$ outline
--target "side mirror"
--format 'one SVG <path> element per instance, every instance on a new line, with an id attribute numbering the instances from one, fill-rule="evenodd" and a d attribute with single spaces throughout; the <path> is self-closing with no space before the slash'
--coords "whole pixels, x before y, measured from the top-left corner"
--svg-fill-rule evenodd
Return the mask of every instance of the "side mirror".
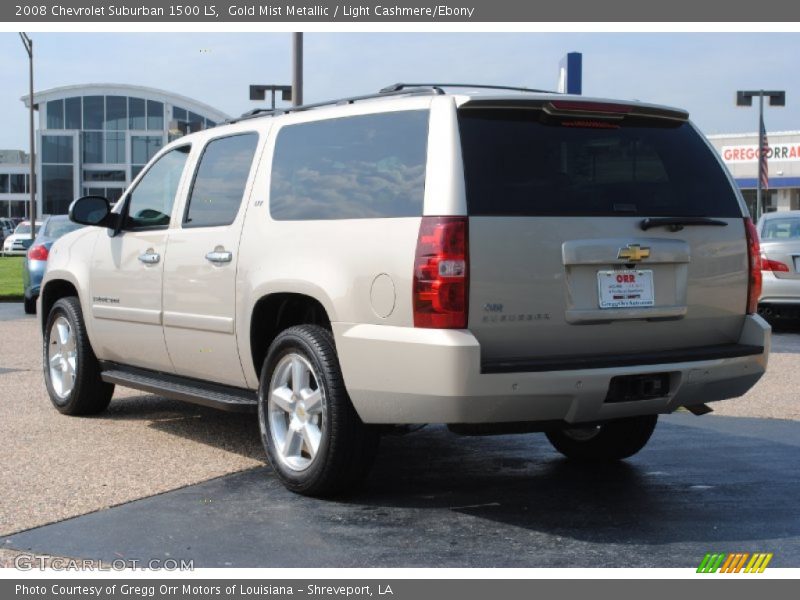
<path id="1" fill-rule="evenodd" d="M 111 213 L 110 205 L 107 199 L 101 196 L 84 196 L 73 201 L 69 208 L 69 217 L 71 221 L 79 224 L 105 227 L 114 229 L 117 225 L 118 215 Z"/>

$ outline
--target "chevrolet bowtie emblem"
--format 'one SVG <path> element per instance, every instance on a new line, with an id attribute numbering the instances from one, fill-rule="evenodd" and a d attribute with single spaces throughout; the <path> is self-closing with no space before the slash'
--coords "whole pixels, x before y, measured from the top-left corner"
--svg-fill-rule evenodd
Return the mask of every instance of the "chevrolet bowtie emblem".
<path id="1" fill-rule="evenodd" d="M 619 250 L 617 258 L 622 259 L 628 262 L 637 262 L 650 256 L 650 247 L 642 247 L 637 244 L 629 244 L 628 246 Z"/>

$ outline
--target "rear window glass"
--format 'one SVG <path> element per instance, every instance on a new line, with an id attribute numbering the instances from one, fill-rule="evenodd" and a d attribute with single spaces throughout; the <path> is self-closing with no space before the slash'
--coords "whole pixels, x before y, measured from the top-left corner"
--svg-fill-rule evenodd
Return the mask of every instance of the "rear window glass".
<path id="1" fill-rule="evenodd" d="M 46 222 L 45 229 L 43 233 L 44 236 L 50 238 L 59 238 L 64 235 L 82 227 L 82 225 L 73 222 L 66 218 L 51 218 Z"/>
<path id="2" fill-rule="evenodd" d="M 285 126 L 278 133 L 273 163 L 270 197 L 270 213 L 275 220 L 314 220 L 420 216 L 423 204 L 428 122 L 428 111 L 403 111 L 326 120 Z"/>
<path id="3" fill-rule="evenodd" d="M 688 123 L 628 116 L 620 122 L 550 116 L 539 110 L 503 109 L 461 109 L 459 118 L 469 214 L 475 215 L 564 216 L 617 216 L 621 215 L 742 217 L 736 195 L 712 151 Z"/>
<path id="4" fill-rule="evenodd" d="M 800 240 L 800 218 L 776 218 L 766 220 L 763 226 L 761 237 L 764 240 Z"/>

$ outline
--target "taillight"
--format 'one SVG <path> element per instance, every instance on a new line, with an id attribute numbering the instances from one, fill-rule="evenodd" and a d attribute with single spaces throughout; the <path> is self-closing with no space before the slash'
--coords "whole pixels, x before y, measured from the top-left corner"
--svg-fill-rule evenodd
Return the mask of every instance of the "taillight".
<path id="1" fill-rule="evenodd" d="M 761 271 L 785 272 L 789 273 L 789 266 L 779 261 L 769 259 L 763 252 L 761 255 Z"/>
<path id="2" fill-rule="evenodd" d="M 36 245 L 31 247 L 28 251 L 28 259 L 33 260 L 46 261 L 48 257 L 49 253 L 47 247 L 42 245 Z"/>
<path id="3" fill-rule="evenodd" d="M 468 267 L 468 234 L 467 217 L 429 217 L 422 217 L 417 243 L 414 266 L 413 289 L 413 304 L 414 326 L 424 328 L 466 328 L 467 321 Z"/>
<path id="4" fill-rule="evenodd" d="M 757 231 L 750 218 L 744 218 L 747 241 L 749 272 L 747 304 L 747 314 L 754 314 L 757 312 L 758 300 L 761 294 L 762 288 L 761 256 L 759 240 Z"/>

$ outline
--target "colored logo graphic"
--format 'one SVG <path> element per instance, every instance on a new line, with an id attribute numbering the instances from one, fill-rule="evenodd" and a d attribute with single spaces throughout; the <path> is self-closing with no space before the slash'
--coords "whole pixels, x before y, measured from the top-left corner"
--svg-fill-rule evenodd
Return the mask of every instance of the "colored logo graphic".
<path id="1" fill-rule="evenodd" d="M 773 553 L 707 553 L 704 557 L 697 569 L 696 573 L 763 573 L 767 567 L 773 556 Z"/>

